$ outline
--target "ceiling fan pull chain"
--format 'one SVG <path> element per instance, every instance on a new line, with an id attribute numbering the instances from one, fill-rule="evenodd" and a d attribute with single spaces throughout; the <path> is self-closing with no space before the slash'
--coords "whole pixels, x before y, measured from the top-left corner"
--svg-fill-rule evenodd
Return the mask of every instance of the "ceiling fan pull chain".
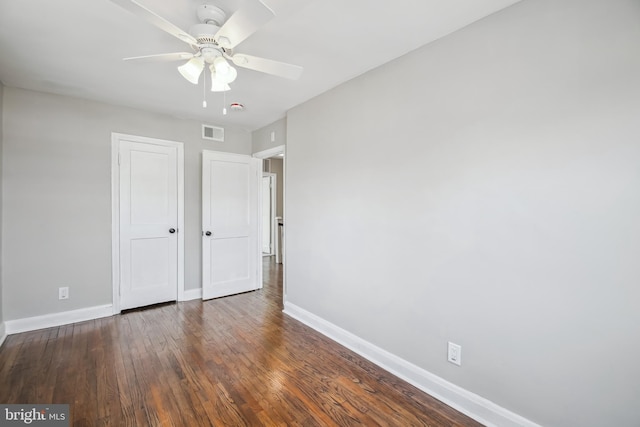
<path id="1" fill-rule="evenodd" d="M 223 115 L 225 115 L 227 114 L 226 101 L 226 91 L 224 91 L 223 94 Z"/>
<path id="2" fill-rule="evenodd" d="M 203 100 L 202 104 L 203 108 L 205 108 L 207 107 L 206 94 L 206 73 L 203 74 L 205 74 L 203 77 Z"/>

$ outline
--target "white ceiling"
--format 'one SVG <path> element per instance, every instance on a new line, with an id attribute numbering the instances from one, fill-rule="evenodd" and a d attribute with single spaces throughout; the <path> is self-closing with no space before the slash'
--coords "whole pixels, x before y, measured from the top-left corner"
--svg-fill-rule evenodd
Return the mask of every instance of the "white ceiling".
<path id="1" fill-rule="evenodd" d="M 393 1 L 367 0 L 262 0 L 277 14 L 274 19 L 238 46 L 234 51 L 304 66 L 305 71 L 299 81 L 291 81 L 240 68 L 237 79 L 226 96 L 226 103 L 238 102 L 245 105 L 245 111 L 222 114 L 223 94 L 207 92 L 208 109 L 202 107 L 203 85 L 193 85 L 180 76 L 175 68 L 183 62 L 145 63 L 124 62 L 121 58 L 191 50 L 188 45 L 107 0 L 0 0 L 0 81 L 9 86 L 84 98 L 223 125 L 235 125 L 252 131 L 284 117 L 287 110 L 335 86 L 514 3 L 520 0 L 397 0 Z M 196 23 L 195 8 L 205 2 L 222 7 L 230 16 L 243 2 L 234 0 L 137 0 L 142 4 L 184 30 Z"/>

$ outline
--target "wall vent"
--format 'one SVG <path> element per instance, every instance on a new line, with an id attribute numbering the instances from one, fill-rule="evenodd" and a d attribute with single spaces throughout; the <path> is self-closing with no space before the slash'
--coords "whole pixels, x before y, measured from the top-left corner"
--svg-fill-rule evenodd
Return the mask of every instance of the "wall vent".
<path id="1" fill-rule="evenodd" d="M 208 125 L 202 124 L 202 138 L 204 139 L 223 142 L 224 140 L 224 128 Z"/>

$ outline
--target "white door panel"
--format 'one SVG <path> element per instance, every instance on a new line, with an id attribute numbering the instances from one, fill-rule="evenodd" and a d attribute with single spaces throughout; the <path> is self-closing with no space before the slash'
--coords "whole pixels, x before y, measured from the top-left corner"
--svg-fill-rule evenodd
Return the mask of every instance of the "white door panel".
<path id="1" fill-rule="evenodd" d="M 176 147 L 157 145 L 131 141 L 121 140 L 119 149 L 120 167 L 120 308 L 124 309 L 177 300 L 178 266 L 178 156 Z"/>
<path id="2" fill-rule="evenodd" d="M 273 233 L 275 205 L 275 194 L 274 175 L 268 174 L 270 175 L 263 174 L 261 187 L 262 189 L 262 251 L 264 255 L 272 255 L 274 233 Z"/>
<path id="3" fill-rule="evenodd" d="M 250 257 L 254 255 L 250 245 L 250 240 L 247 236 L 230 239 L 211 239 L 211 243 L 212 259 L 217 260 L 212 266 L 212 273 L 216 278 L 217 283 L 223 283 L 231 281 L 243 280 L 247 280 L 251 279 L 251 272 L 249 268 L 252 263 Z"/>
<path id="4" fill-rule="evenodd" d="M 203 155 L 203 299 L 209 299 L 257 289 L 261 287 L 261 276 L 258 271 L 258 261 L 261 257 L 258 235 L 259 202 L 259 172 L 261 161 L 244 155 L 221 153 L 205 151 Z"/>
<path id="5" fill-rule="evenodd" d="M 250 165 L 246 163 L 234 163 L 226 161 L 210 160 L 211 172 L 211 186 L 210 207 L 212 225 L 216 227 L 216 238 L 223 238 L 241 235 L 247 236 L 250 229 L 249 195 L 250 191 L 249 182 Z"/>
<path id="6" fill-rule="evenodd" d="M 165 225 L 175 220 L 176 203 L 170 203 L 169 197 L 176 194 L 176 183 L 174 178 L 175 172 L 171 170 L 175 159 L 174 153 L 170 152 L 164 153 L 156 153 L 138 149 L 130 151 L 130 201 L 131 223 L 139 225 L 154 224 Z"/>
<path id="7" fill-rule="evenodd" d="M 143 289 L 158 286 L 166 287 L 171 282 L 168 278 L 170 273 L 169 269 L 171 245 L 168 238 L 142 238 L 140 239 L 131 240 L 131 251 L 130 255 L 131 267 L 131 280 L 129 281 L 132 289 Z"/>

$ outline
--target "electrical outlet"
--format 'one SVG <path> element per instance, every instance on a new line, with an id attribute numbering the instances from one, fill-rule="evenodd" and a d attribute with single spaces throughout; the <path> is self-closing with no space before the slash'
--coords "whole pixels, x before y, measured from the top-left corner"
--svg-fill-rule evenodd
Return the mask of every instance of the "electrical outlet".
<path id="1" fill-rule="evenodd" d="M 447 360 L 451 363 L 461 366 L 461 346 L 457 344 L 450 342 L 448 342 L 448 347 Z"/>
<path id="2" fill-rule="evenodd" d="M 59 290 L 59 300 L 69 299 L 69 288 L 67 287 L 60 287 Z"/>

